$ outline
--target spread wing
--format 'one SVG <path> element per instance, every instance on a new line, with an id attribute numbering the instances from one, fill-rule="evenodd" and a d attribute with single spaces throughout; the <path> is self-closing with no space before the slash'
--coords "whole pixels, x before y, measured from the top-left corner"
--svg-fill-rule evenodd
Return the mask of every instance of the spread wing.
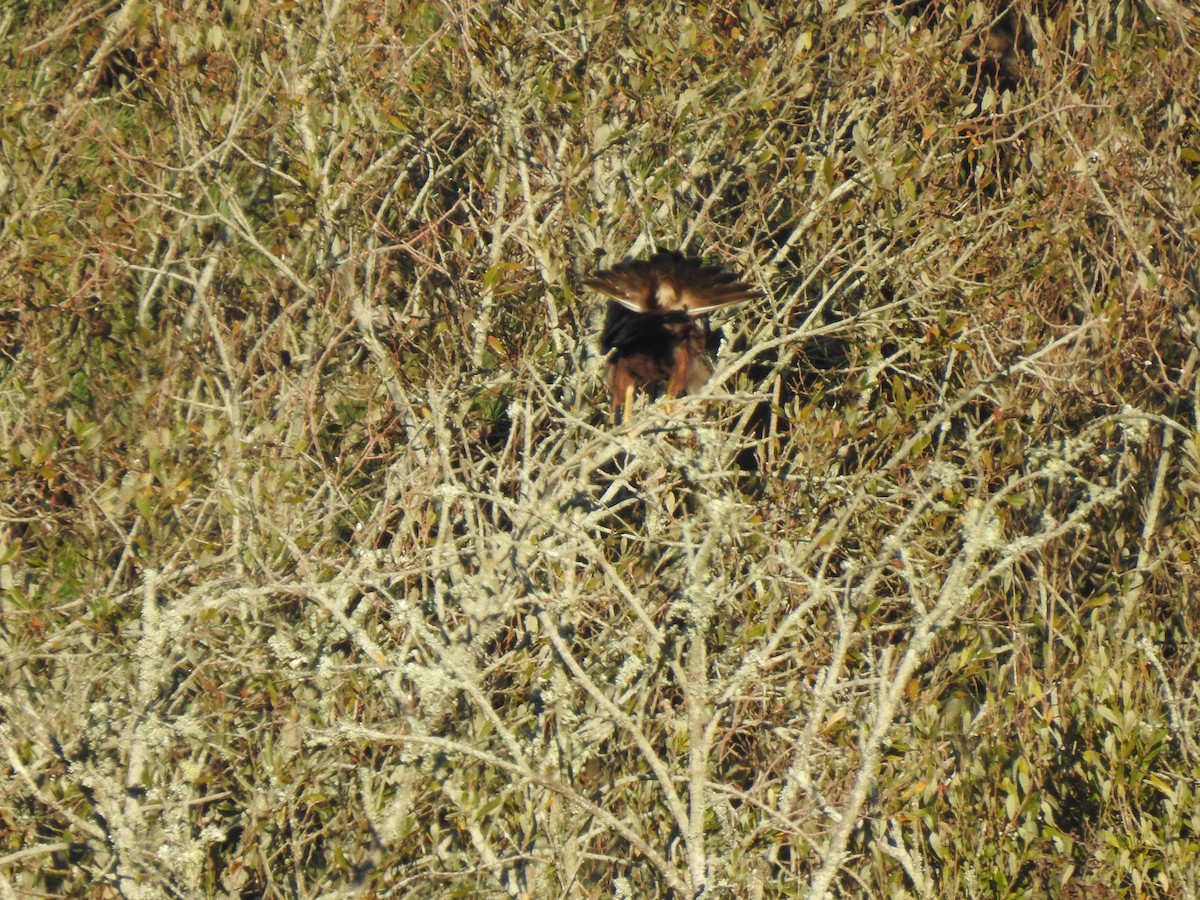
<path id="1" fill-rule="evenodd" d="M 752 287 L 720 267 L 704 265 L 700 260 L 686 258 L 676 252 L 661 252 L 644 261 L 627 261 L 600 272 L 585 280 L 587 286 L 604 294 L 634 312 L 665 312 L 686 311 L 689 315 L 697 316 L 718 308 L 757 298 L 760 294 Z"/>
<path id="2" fill-rule="evenodd" d="M 720 267 L 704 266 L 695 260 L 680 260 L 672 276 L 666 280 L 672 283 L 673 291 L 679 299 L 679 306 L 694 317 L 715 309 L 755 299 L 761 295 L 754 288 Z"/>
<path id="3" fill-rule="evenodd" d="M 619 264 L 612 269 L 600 271 L 585 280 L 586 286 L 607 296 L 634 312 L 651 312 L 657 310 L 656 298 L 659 279 L 659 275 L 655 267 L 651 266 L 650 261 L 630 261 Z"/>

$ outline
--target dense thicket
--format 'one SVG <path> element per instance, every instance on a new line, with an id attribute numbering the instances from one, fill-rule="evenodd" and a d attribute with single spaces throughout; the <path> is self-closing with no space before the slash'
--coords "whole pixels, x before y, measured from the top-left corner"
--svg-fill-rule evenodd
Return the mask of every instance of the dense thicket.
<path id="1" fill-rule="evenodd" d="M 982 3 L 718 3 L 34 3 L 0 11 L 5 80 L 0 122 L 0 767 L 0 866 L 9 891 L 78 896 L 699 896 L 1195 896 L 1200 827 L 1197 680 L 1200 340 L 1196 266 L 1200 161 L 1200 17 L 1179 0 Z M 623 425 L 611 422 L 595 337 L 603 311 L 581 282 L 598 264 L 674 247 L 728 266 L 763 290 L 764 300 L 713 321 L 721 340 L 709 386 L 673 405 L 644 396 Z"/>

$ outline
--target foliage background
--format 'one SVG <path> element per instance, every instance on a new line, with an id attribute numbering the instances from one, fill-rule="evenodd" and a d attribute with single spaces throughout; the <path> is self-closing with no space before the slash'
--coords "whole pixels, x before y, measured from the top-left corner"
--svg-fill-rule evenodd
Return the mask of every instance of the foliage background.
<path id="1" fill-rule="evenodd" d="M 1197 687 L 1198 319 L 1196 274 L 1200 21 L 1178 0 L 981 3 L 676 3 L 50 2 L 31 0 L 0 11 L 5 78 L 0 119 L 0 666 L 0 865 L 4 896 L 656 896 L 1196 896 L 1200 821 Z M 625 425 L 611 424 L 595 339 L 599 307 L 580 282 L 594 266 L 674 246 L 729 264 L 763 289 L 764 300 L 714 323 L 723 338 L 709 388 L 671 408 L 647 398 Z"/>

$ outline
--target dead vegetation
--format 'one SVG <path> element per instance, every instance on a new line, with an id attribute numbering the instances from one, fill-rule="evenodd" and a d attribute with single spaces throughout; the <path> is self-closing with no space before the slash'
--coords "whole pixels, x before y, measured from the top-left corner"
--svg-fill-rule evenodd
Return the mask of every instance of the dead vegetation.
<path id="1" fill-rule="evenodd" d="M 105 6 L 29 3 L 0 14 L 8 83 L 0 126 L 0 612 L 5 890 L 73 896 L 698 896 L 1195 896 L 1198 421 L 1196 270 L 1200 21 L 1174 0 L 807 5 L 785 16 L 748 4 L 233 4 L 166 8 L 130 2 Z M 595 338 L 602 314 L 581 283 L 598 266 L 664 247 L 705 255 L 744 274 L 766 297 L 714 323 L 724 338 L 706 389 L 671 406 L 641 400 L 629 422 L 611 425 Z"/>

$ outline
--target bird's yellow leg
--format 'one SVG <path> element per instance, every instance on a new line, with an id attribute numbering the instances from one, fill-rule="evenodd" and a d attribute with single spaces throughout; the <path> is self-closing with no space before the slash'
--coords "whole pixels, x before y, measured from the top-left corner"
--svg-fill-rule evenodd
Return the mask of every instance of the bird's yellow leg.
<path id="1" fill-rule="evenodd" d="M 673 406 L 672 401 L 681 396 L 686 386 L 690 360 L 689 348 L 685 344 L 681 344 L 675 348 L 675 365 L 667 384 L 665 408 L 669 412 Z"/>
<path id="2" fill-rule="evenodd" d="M 635 389 L 635 385 L 631 382 L 625 388 L 624 407 L 622 421 L 627 421 L 632 415 L 632 411 Z"/>

